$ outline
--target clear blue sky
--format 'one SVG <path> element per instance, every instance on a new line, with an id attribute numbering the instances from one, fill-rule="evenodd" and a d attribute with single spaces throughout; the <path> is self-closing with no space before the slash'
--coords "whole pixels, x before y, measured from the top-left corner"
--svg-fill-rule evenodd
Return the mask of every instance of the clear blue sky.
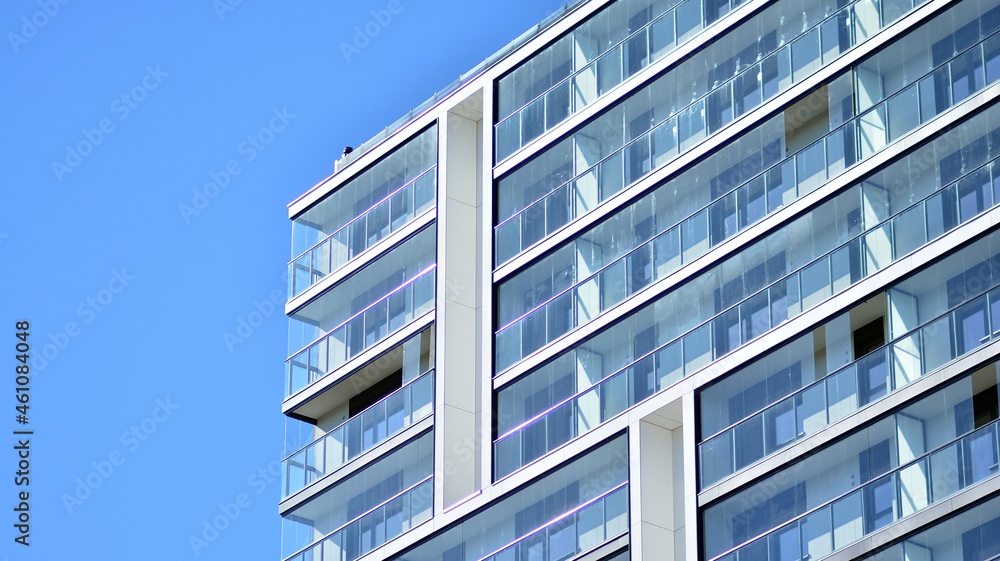
<path id="1" fill-rule="evenodd" d="M 0 384 L 0 560 L 278 560 L 279 552 L 278 482 L 266 470 L 282 457 L 283 423 L 280 406 L 287 323 L 271 293 L 285 294 L 283 274 L 291 245 L 285 204 L 328 175 L 343 145 L 357 146 L 559 7 L 558 1 L 424 2 L 400 1 L 401 11 L 384 24 L 367 25 L 379 33 L 348 58 L 343 50 L 389 1 L 271 2 L 248 0 L 221 12 L 222 1 L 84 2 L 80 0 L 7 0 L 0 4 L 0 70 L 2 125 L 0 140 L 0 361 L 6 368 Z M 31 380 L 27 426 L 16 423 L 17 320 L 29 320 Z M 30 429 L 30 486 L 16 486 L 17 442 L 12 430 Z M 17 491 L 30 491 L 30 547 L 15 544 Z M 195 554 L 190 537 L 205 539 L 205 523 L 221 515 L 231 520 Z M 236 334 L 240 318 L 256 322 L 243 343 L 226 346 L 225 333 Z M 240 171 L 203 201 L 194 194 L 215 178 L 223 184 L 225 167 Z M 219 510 L 241 497 L 244 507 Z"/>

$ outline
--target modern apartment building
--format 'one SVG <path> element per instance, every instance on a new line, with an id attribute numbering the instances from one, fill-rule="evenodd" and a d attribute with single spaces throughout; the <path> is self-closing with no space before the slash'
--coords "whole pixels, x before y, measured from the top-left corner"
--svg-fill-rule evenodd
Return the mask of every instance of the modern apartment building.
<path id="1" fill-rule="evenodd" d="M 335 173 L 289 204 L 293 240 L 287 313 L 290 323 L 283 412 L 289 417 L 281 503 L 283 561 L 819 560 L 980 560 L 1000 558 L 1000 410 L 1000 0 L 582 0 L 573 2 L 340 161 Z"/>

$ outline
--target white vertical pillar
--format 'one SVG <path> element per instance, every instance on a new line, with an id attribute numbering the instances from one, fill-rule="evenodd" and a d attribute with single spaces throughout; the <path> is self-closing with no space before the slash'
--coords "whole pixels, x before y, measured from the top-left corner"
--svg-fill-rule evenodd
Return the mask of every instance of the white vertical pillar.
<path id="1" fill-rule="evenodd" d="M 480 207 L 477 235 L 479 274 L 477 286 L 482 292 L 479 296 L 479 365 L 481 422 L 479 429 L 479 442 L 481 442 L 480 489 L 488 487 L 492 482 L 493 449 L 492 444 L 492 421 L 496 415 L 493 406 L 493 317 L 492 281 L 494 240 L 493 235 L 493 177 L 494 131 L 492 125 L 492 101 L 484 101 L 494 99 L 494 81 L 486 81 L 483 87 L 483 114 L 486 118 L 479 121 L 481 147 L 478 154 L 479 182 L 477 189 Z"/>
<path id="2" fill-rule="evenodd" d="M 630 538 L 633 561 L 683 560 L 687 558 L 685 512 L 685 458 L 681 399 L 630 425 L 630 479 L 631 495 Z"/>
<path id="3" fill-rule="evenodd" d="M 481 489 L 483 442 L 480 432 L 484 423 L 482 408 L 482 340 L 481 336 L 482 296 L 481 284 L 482 226 L 482 93 L 478 92 L 442 114 L 439 130 L 440 155 L 438 208 L 437 337 L 437 372 L 435 430 L 435 511 L 440 512 Z"/>
<path id="4" fill-rule="evenodd" d="M 679 532 L 684 538 L 683 542 L 679 542 L 680 546 L 679 551 L 683 553 L 678 559 L 697 558 L 698 548 L 698 538 L 697 531 L 699 526 L 697 522 L 698 510 L 697 494 L 698 490 L 697 450 L 695 424 L 696 420 L 695 409 L 695 396 L 693 392 L 684 393 L 682 400 L 682 415 L 683 421 L 682 432 L 681 455 L 685 473 L 690 475 L 684 478 L 683 502 L 684 506 L 683 532 Z"/>

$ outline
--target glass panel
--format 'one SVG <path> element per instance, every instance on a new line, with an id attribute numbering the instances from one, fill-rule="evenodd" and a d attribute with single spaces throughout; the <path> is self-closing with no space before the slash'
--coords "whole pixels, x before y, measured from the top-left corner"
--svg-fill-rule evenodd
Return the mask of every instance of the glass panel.
<path id="1" fill-rule="evenodd" d="M 803 35 L 792 43 L 792 56 L 793 70 L 792 75 L 794 80 L 798 81 L 803 79 L 817 70 L 821 64 L 819 28 L 816 28 L 811 31 Z"/>
<path id="2" fill-rule="evenodd" d="M 797 432 L 794 404 L 794 398 L 789 398 L 769 408 L 764 412 L 765 432 L 765 441 L 766 455 L 784 446 L 795 439 Z"/>
<path id="3" fill-rule="evenodd" d="M 921 345 L 923 352 L 924 363 L 922 371 L 928 372 L 939 367 L 952 359 L 954 355 L 952 351 L 952 339 L 949 335 L 953 332 L 951 328 L 951 317 L 944 317 L 928 325 L 921 329 L 922 340 Z"/>
<path id="4" fill-rule="evenodd" d="M 894 141 L 917 127 L 920 122 L 919 110 L 920 106 L 917 91 L 917 85 L 912 85 L 888 100 L 888 110 L 889 119 L 889 140 Z"/>
<path id="5" fill-rule="evenodd" d="M 989 341 L 989 328 L 986 315 L 986 299 L 980 298 L 956 310 L 955 315 L 955 326 L 958 331 L 956 335 L 957 351 L 959 355 L 969 352 Z"/>
<path id="6" fill-rule="evenodd" d="M 967 486 L 980 481 L 997 473 L 998 469 L 998 457 L 996 431 L 997 425 L 991 424 L 962 439 L 964 456 L 963 461 L 964 467 L 963 486 Z"/>
<path id="7" fill-rule="evenodd" d="M 693 372 L 707 365 L 712 360 L 711 351 L 711 327 L 709 323 L 689 333 L 689 334 L 683 338 L 685 363 L 685 375 L 689 375 Z"/>
<path id="8" fill-rule="evenodd" d="M 796 422 L 796 438 L 800 438 L 806 435 L 814 433 L 828 423 L 825 385 L 820 383 L 812 386 L 795 396 L 796 410 L 795 414 Z"/>
<path id="9" fill-rule="evenodd" d="M 803 556 L 812 559 L 817 559 L 833 552 L 832 508 L 828 506 L 818 510 L 804 519 L 802 523 Z"/>
<path id="10" fill-rule="evenodd" d="M 884 350 L 877 350 L 857 362 L 857 370 L 860 389 L 859 398 L 859 406 L 865 405 L 887 394 L 890 389 L 888 383 L 888 369 L 886 361 L 886 354 Z"/>
<path id="11" fill-rule="evenodd" d="M 803 309 L 808 309 L 829 297 L 832 295 L 830 273 L 828 260 L 822 259 L 802 270 L 801 275 L 802 297 L 802 303 Z"/>
<path id="12" fill-rule="evenodd" d="M 865 486 L 863 498 L 865 505 L 865 534 L 873 532 L 893 522 L 896 517 L 896 489 L 895 474 L 891 474 Z"/>
<path id="13" fill-rule="evenodd" d="M 735 468 L 739 470 L 762 458 L 765 452 L 764 441 L 763 419 L 761 415 L 755 415 L 734 428 Z"/>
<path id="14" fill-rule="evenodd" d="M 521 125 L 521 140 L 522 144 L 538 137 L 545 130 L 545 111 L 544 98 L 539 98 L 526 106 L 520 113 Z"/>
<path id="15" fill-rule="evenodd" d="M 909 253 L 926 243 L 927 239 L 924 227 L 924 209 L 922 204 L 904 212 L 896 217 L 893 222 L 893 230 L 895 250 L 896 255 L 900 257 Z"/>
<path id="16" fill-rule="evenodd" d="M 962 466 L 961 461 L 959 443 L 955 443 L 931 454 L 930 461 L 932 500 L 936 502 L 959 491 L 962 487 L 960 478 Z"/>
<path id="17" fill-rule="evenodd" d="M 864 534 L 862 520 L 862 496 L 861 492 L 855 492 L 837 501 L 832 504 L 834 549 L 840 549 L 862 538 Z"/>
<path id="18" fill-rule="evenodd" d="M 799 561 L 801 548 L 799 541 L 799 529 L 798 524 L 791 524 L 774 532 L 768 536 L 769 555 L 768 557 L 769 561 Z"/>
<path id="19" fill-rule="evenodd" d="M 835 422 L 851 413 L 857 409 L 856 367 L 852 365 L 829 377 L 825 383 L 829 409 L 829 422 Z"/>
<path id="20" fill-rule="evenodd" d="M 683 250 L 682 258 L 685 263 L 692 260 L 707 251 L 709 242 L 708 237 L 708 215 L 707 211 L 702 211 L 683 223 L 680 230 Z"/>
<path id="21" fill-rule="evenodd" d="M 733 447 L 733 431 L 727 431 L 701 444 L 699 448 L 700 455 L 699 460 L 702 484 L 707 486 L 713 484 L 734 471 L 734 466 L 732 462 L 734 452 Z"/>
<path id="22" fill-rule="evenodd" d="M 546 129 L 550 129 L 567 118 L 571 112 L 570 81 L 564 81 L 545 94 L 546 114 Z"/>
<path id="23" fill-rule="evenodd" d="M 926 507 L 929 503 L 930 496 L 928 491 L 929 475 L 927 467 L 929 463 L 925 460 L 909 466 L 899 472 L 899 489 L 901 509 L 899 514 L 904 517 Z"/>

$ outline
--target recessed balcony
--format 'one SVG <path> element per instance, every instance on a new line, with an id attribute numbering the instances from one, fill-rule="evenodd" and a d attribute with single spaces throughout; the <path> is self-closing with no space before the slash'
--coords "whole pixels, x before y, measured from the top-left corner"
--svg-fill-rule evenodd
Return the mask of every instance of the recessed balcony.
<path id="1" fill-rule="evenodd" d="M 431 370 L 412 380 L 362 411 L 354 415 L 308 445 L 285 458 L 283 469 L 283 497 L 287 497 L 339 469 L 359 456 L 431 415 L 433 411 L 434 371 Z"/>

